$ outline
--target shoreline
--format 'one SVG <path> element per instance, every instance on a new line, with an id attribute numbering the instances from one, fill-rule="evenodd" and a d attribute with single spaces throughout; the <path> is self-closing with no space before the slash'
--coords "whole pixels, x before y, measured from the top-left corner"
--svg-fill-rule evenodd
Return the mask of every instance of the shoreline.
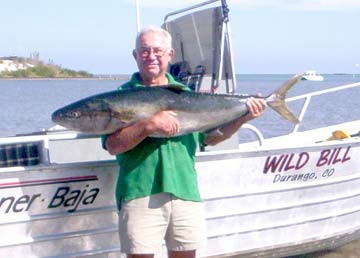
<path id="1" fill-rule="evenodd" d="M 0 76 L 0 80 L 27 80 L 31 81 L 42 80 L 85 80 L 123 80 L 130 79 L 130 76 L 132 75 L 112 75 L 114 76 L 108 75 L 110 76 L 104 76 L 84 77 L 42 77 L 22 78 L 1 78 Z"/>

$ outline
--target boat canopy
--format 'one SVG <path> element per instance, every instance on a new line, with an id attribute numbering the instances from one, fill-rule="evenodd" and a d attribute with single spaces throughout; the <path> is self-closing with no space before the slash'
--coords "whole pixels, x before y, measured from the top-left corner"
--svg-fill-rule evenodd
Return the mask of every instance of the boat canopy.
<path id="1" fill-rule="evenodd" d="M 221 1 L 221 5 L 200 10 L 186 14 L 186 11 L 196 8 L 202 7 L 217 1 L 209 1 L 202 4 L 198 5 L 173 13 L 168 14 L 165 18 L 163 26 L 172 36 L 173 40 L 173 47 L 175 51 L 175 55 L 172 63 L 170 67 L 170 72 L 180 81 L 187 84 L 197 91 L 223 91 L 229 93 L 235 92 L 236 84 L 235 75 L 231 47 L 229 27 L 228 10 L 225 1 Z M 209 79 L 203 84 L 201 78 L 206 77 Z M 178 17 L 168 21 L 168 17 L 178 16 Z M 219 88 L 224 82 L 224 90 Z"/>

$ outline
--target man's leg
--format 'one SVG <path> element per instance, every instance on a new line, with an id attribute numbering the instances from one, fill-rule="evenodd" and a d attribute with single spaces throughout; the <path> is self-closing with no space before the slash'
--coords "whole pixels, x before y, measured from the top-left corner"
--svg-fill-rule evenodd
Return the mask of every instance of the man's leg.
<path id="1" fill-rule="evenodd" d="M 152 258 L 155 256 L 152 254 L 127 254 L 127 258 Z"/>
<path id="2" fill-rule="evenodd" d="M 171 215 L 168 230 L 165 237 L 169 256 L 171 258 L 196 258 L 196 250 L 205 246 L 206 240 L 206 230 L 203 206 L 201 202 L 186 201 L 173 197 L 171 203 Z"/>
<path id="3" fill-rule="evenodd" d="M 169 194 L 156 194 L 147 197 L 135 199 L 127 202 L 122 202 L 119 217 L 119 229 L 121 252 L 127 254 L 129 258 L 153 258 L 155 253 L 161 252 L 163 240 L 168 226 L 170 214 L 170 210 L 169 206 L 171 198 Z"/>
<path id="4" fill-rule="evenodd" d="M 188 251 L 169 251 L 168 254 L 169 258 L 196 258 L 196 250 L 192 250 Z"/>

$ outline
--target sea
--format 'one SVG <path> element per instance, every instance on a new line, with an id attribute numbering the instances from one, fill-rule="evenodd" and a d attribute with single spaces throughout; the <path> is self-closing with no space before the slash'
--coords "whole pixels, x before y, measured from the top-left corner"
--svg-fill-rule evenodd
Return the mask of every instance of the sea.
<path id="1" fill-rule="evenodd" d="M 120 85 L 130 78 L 128 74 L 120 76 L 110 76 L 98 79 L 45 79 L 29 80 L 23 79 L 19 80 L 13 79 L 0 80 L 0 137 L 5 137 L 45 130 L 55 125 L 51 120 L 52 112 L 63 106 L 89 96 L 108 91 L 114 90 Z M 346 91 L 330 93 L 322 97 L 312 97 L 308 110 L 299 128 L 300 131 L 328 125 L 334 123 L 351 121 L 359 118 L 358 105 L 360 93 L 360 88 L 358 87 Z M 246 75 L 242 74 L 236 76 L 236 91 L 240 94 L 254 94 L 261 93 L 264 97 L 270 94 L 292 76 L 287 74 Z M 360 82 L 360 74 L 325 74 L 325 80 L 320 82 L 310 81 L 299 81 L 289 93 L 288 97 L 296 96 L 315 91 L 319 91 L 339 86 Z M 270 137 L 290 133 L 295 126 L 281 118 L 269 108 L 265 115 L 250 122 L 263 132 L 264 137 Z M 295 115 L 299 114 L 304 101 L 294 101 L 287 104 Z M 254 135 L 245 131 L 239 134 L 240 141 L 248 141 L 253 140 Z"/>
<path id="2" fill-rule="evenodd" d="M 108 76 L 106 78 L 86 79 L 0 79 L 0 138 L 18 135 L 22 135 L 34 132 L 46 130 L 56 125 L 50 120 L 52 112 L 63 106 L 89 96 L 115 89 L 129 79 L 130 75 Z M 360 116 L 359 110 L 360 88 L 356 87 L 345 91 L 339 91 L 320 96 L 312 97 L 306 113 L 298 129 L 300 131 L 353 120 L 359 120 Z M 236 76 L 236 92 L 240 94 L 255 94 L 259 93 L 263 96 L 269 95 L 287 80 L 293 76 L 289 74 L 241 74 Z M 360 82 L 360 74 L 324 74 L 325 80 L 320 82 L 310 81 L 299 81 L 289 93 L 288 97 L 301 95 L 316 91 L 320 91 L 336 87 Z M 294 125 L 281 118 L 269 108 L 263 116 L 250 122 L 261 131 L 265 138 L 289 133 L 294 129 Z M 291 258 L 360 258 L 360 239 L 342 247 L 332 250 L 298 256 Z M 299 115 L 305 100 L 300 100 L 287 103 L 294 114 Z M 244 142 L 254 140 L 254 135 L 250 132 L 240 131 L 238 136 L 240 141 Z"/>

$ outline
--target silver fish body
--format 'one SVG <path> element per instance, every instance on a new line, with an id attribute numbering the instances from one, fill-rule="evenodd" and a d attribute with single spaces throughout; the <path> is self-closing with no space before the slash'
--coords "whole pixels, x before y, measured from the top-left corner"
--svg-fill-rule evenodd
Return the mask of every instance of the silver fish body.
<path id="1" fill-rule="evenodd" d="M 222 94 L 200 93 L 189 91 L 185 91 L 174 85 L 146 87 L 122 90 L 118 90 L 100 94 L 83 99 L 59 109 L 52 114 L 52 121 L 69 129 L 91 134 L 108 134 L 120 129 L 128 126 L 140 120 L 150 118 L 159 111 L 168 110 L 176 111 L 180 126 L 180 130 L 177 135 L 187 134 L 195 131 L 202 132 L 212 131 L 220 126 L 245 115 L 248 111 L 246 104 L 249 95 L 232 95 Z M 298 122 L 297 118 L 288 110 L 284 101 L 288 90 L 301 78 L 301 75 L 296 75 L 284 84 L 276 91 L 265 99 L 266 103 L 285 118 L 296 123 Z M 166 137 L 159 135 L 155 135 L 159 137 Z"/>

